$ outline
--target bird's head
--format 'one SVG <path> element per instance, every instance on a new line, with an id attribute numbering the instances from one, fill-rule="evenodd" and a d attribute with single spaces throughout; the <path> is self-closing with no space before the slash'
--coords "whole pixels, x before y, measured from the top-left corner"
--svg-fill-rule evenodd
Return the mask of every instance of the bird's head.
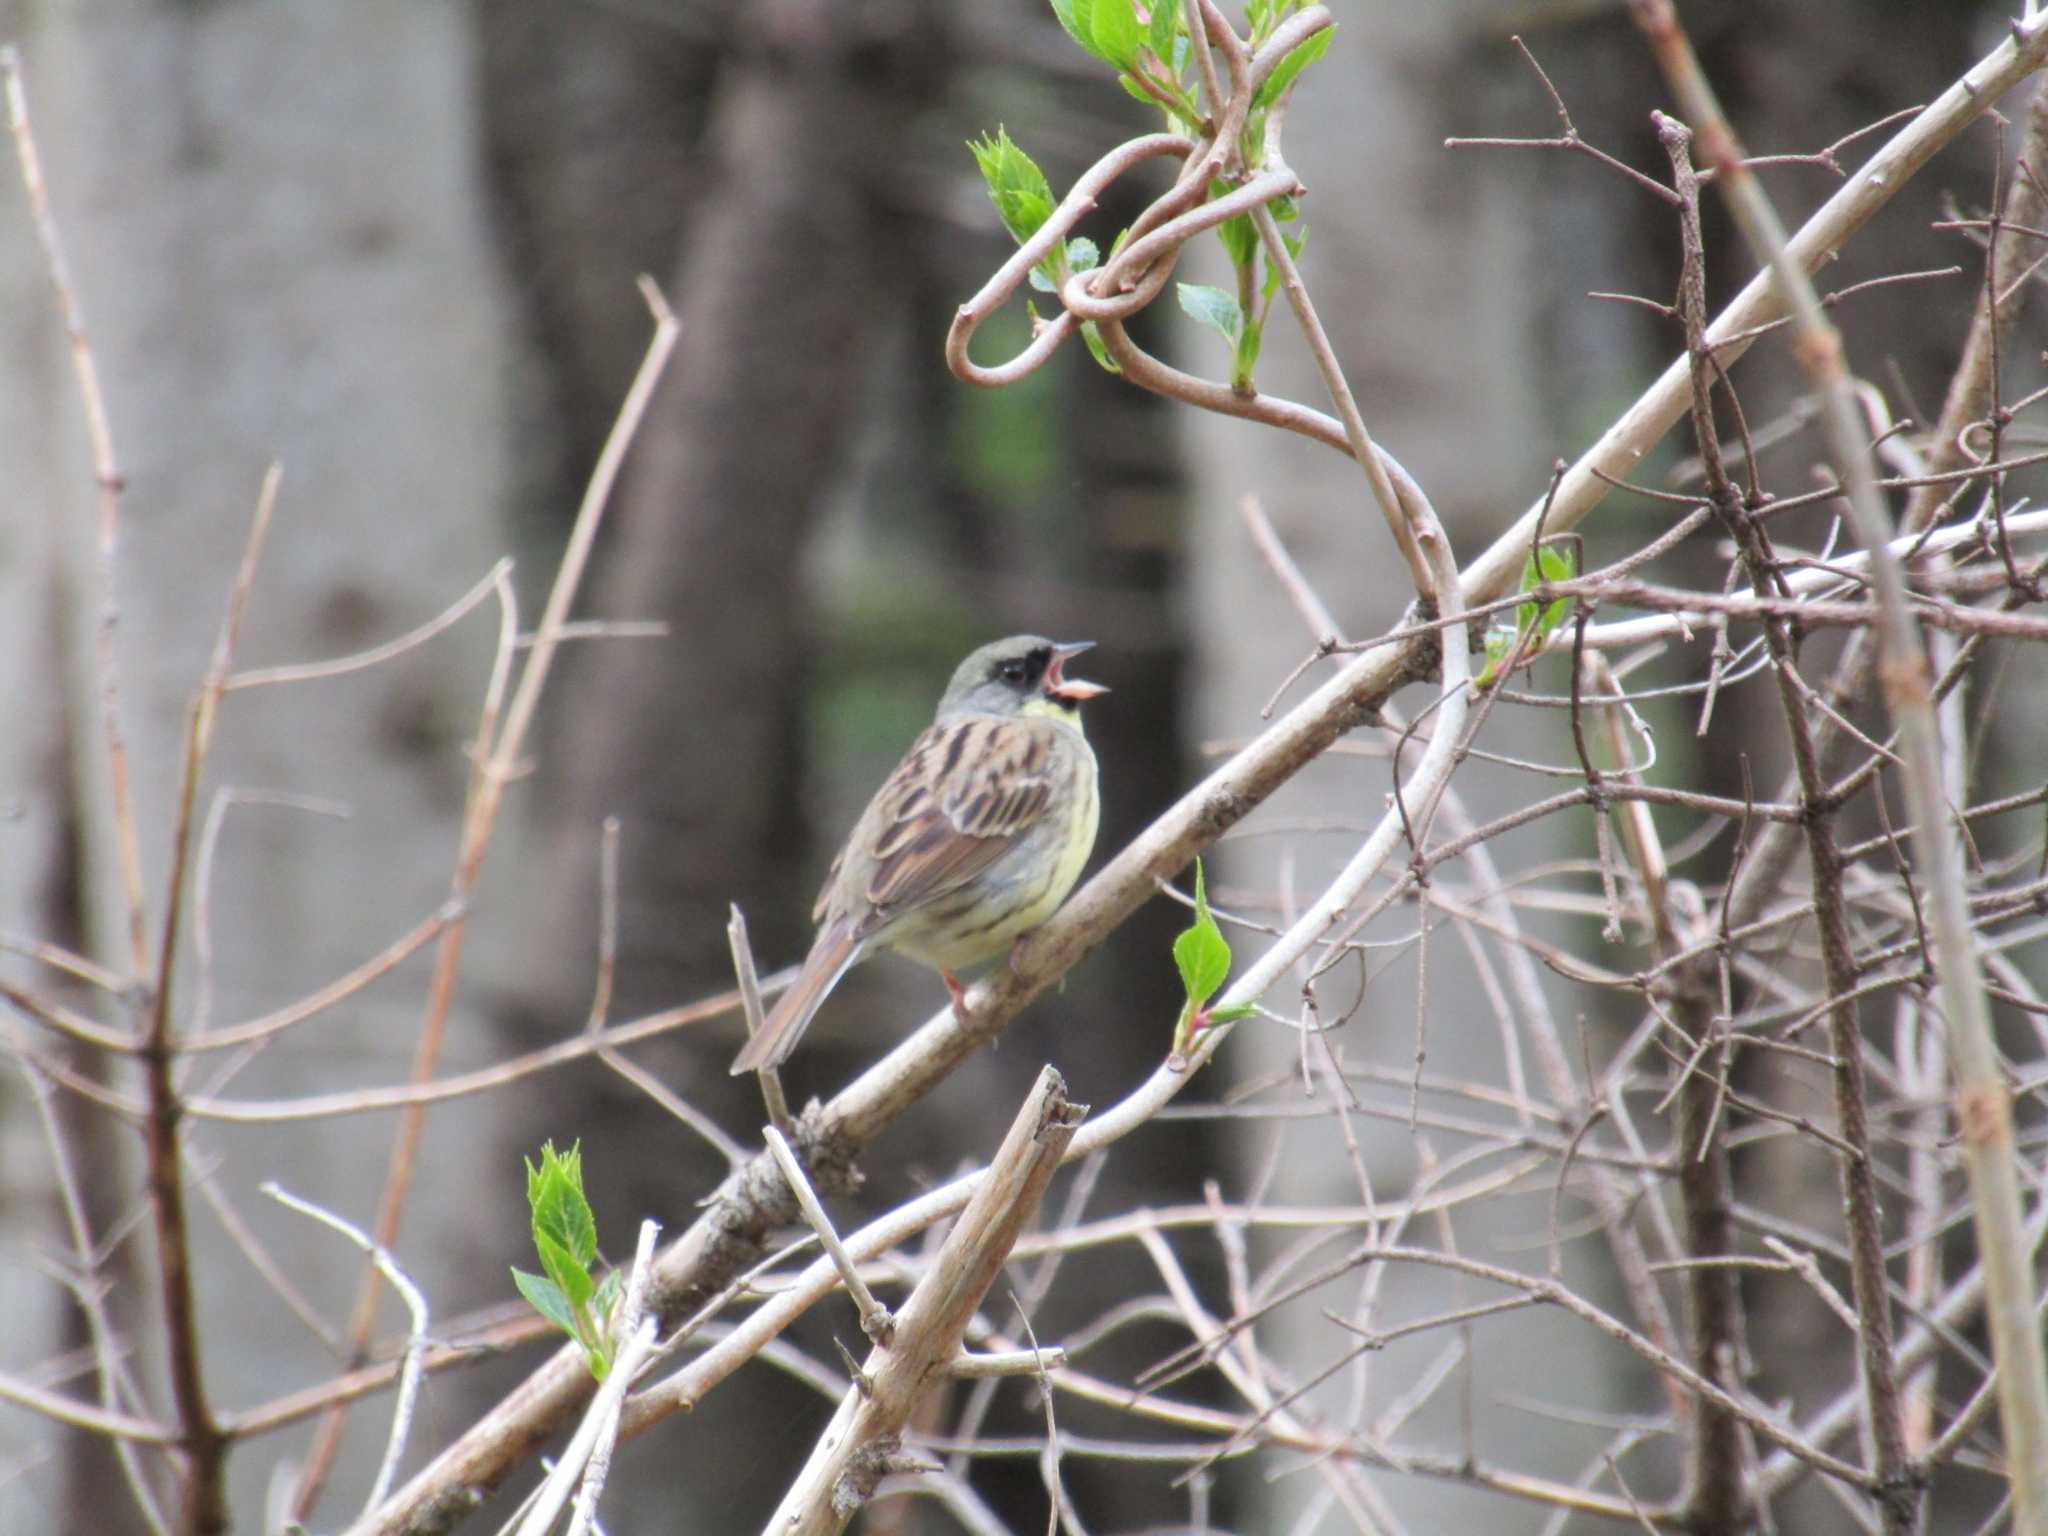
<path id="1" fill-rule="evenodd" d="M 1066 662 L 1092 647 L 1093 642 L 1056 643 L 1038 636 L 1016 636 L 990 643 L 973 652 L 958 666 L 939 706 L 938 717 L 970 713 L 1047 715 L 1070 722 L 1077 720 L 1079 704 L 1108 692 L 1104 686 L 1069 677 L 1064 672 Z"/>

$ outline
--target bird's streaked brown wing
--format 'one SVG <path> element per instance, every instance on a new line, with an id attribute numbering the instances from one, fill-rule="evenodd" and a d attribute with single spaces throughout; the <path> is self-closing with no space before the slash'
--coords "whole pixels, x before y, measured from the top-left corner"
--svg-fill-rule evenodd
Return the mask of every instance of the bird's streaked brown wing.
<path id="1" fill-rule="evenodd" d="M 935 724 L 916 743 L 877 796 L 857 835 L 867 835 L 870 870 L 863 894 L 873 910 L 871 928 L 895 913 L 953 892 L 988 868 L 1047 811 L 1055 789 L 1055 723 L 1044 721 L 974 716 Z"/>

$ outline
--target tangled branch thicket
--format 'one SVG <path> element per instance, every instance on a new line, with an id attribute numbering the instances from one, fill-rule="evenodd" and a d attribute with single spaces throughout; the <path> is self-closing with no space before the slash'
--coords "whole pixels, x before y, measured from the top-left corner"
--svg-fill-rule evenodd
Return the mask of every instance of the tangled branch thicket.
<path id="1" fill-rule="evenodd" d="M 1209 1470 L 1244 1455 L 1317 1482 L 1299 1525 L 1397 1530 L 1383 1478 L 1429 1478 L 1625 1527 L 1717 1533 L 1769 1525 L 1796 1486 L 1824 1487 L 1863 1528 L 1911 1532 L 1954 1510 L 2029 1533 L 2048 1527 L 2048 1424 L 2040 1346 L 2038 1149 L 2048 1053 L 2048 781 L 1988 749 L 2048 635 L 2048 518 L 2017 495 L 2041 386 L 2007 397 L 2015 323 L 2044 262 L 2048 110 L 2039 91 L 1986 210 L 1948 226 L 1971 245 L 1981 295 L 1938 421 L 1909 423 L 1845 367 L 1831 320 L 1898 288 L 1868 283 L 1819 301 L 1807 281 L 1938 150 L 2048 59 L 2048 21 L 2027 21 L 1940 99 L 1906 118 L 1805 227 L 1786 237 L 1665 3 L 1631 3 L 1685 118 L 1656 119 L 1669 166 L 1653 177 L 1588 144 L 1538 68 L 1561 131 L 1548 139 L 1456 141 L 1469 151 L 1590 153 L 1667 227 L 1682 270 L 1672 301 L 1651 301 L 1680 357 L 1650 391 L 1462 569 L 1422 486 L 1371 440 L 1279 216 L 1305 190 L 1283 156 L 1283 115 L 1302 49 L 1332 24 L 1322 6 L 1261 5 L 1245 37 L 1207 0 L 1159 17 L 1126 71 L 1176 125 L 1107 152 L 958 314 L 946 359 L 970 385 L 1009 384 L 1084 332 L 1132 385 L 1307 437 L 1352 457 L 1415 586 L 1412 609 L 1374 641 L 1348 641 L 1254 503 L 1252 540 L 1301 613 L 1309 659 L 1337 669 L 1127 846 L 1016 957 L 828 1101 L 793 1119 L 769 1097 L 789 1145 L 752 1152 L 698 1116 L 734 1167 L 686 1232 L 636 1265 L 619 1324 L 634 1340 L 527 1527 L 543 1529 L 589 1467 L 573 1521 L 588 1521 L 615 1438 L 700 1432 L 731 1372 L 766 1358 L 842 1406 L 772 1529 L 835 1530 L 872 1499 L 929 1497 L 966 1531 L 1004 1529 L 975 1484 L 978 1457 L 1038 1457 L 1055 1526 L 1088 1528 L 1060 1472 L 1070 1458 L 1119 1457 L 1187 1489 L 1190 1528 L 1208 1529 Z M 223 1467 L 284 1424 L 370 1411 L 386 1386 L 463 1363 L 464 1324 L 417 1325 L 399 1356 L 229 1413 L 207 1395 L 182 1213 L 209 1124 L 405 1112 L 377 1229 L 353 1236 L 393 1273 L 421 1122 L 434 1104 L 625 1047 L 739 1003 L 726 997 L 586 1034 L 460 1078 L 437 1069 L 474 884 L 618 463 L 675 332 L 652 291 L 658 333 L 524 660 L 502 570 L 446 618 L 495 595 L 504 618 L 448 906 L 316 997 L 243 1026 L 182 1032 L 176 990 L 211 724 L 237 688 L 298 677 L 235 672 L 234 641 L 276 486 L 268 486 L 213 666 L 193 704 L 171 882 L 152 946 L 139 880 L 126 880 L 134 954 L 105 962 L 11 935 L 5 948 L 96 996 L 91 1009 L 7 981 L 7 1050 L 40 1106 L 94 1357 L 91 1393 L 0 1378 L 0 1396 L 118 1448 L 134 1498 L 155 1529 L 224 1529 Z M 1298 1071 L 1226 1083 L 1211 1065 L 1232 1026 L 1209 1029 L 1123 1101 L 1082 1119 L 1049 1074 L 995 1164 L 837 1234 L 807 1199 L 825 1257 L 774 1244 L 801 1216 L 784 1164 L 831 1192 L 889 1124 L 1280 784 L 1341 742 L 1392 792 L 1378 822 L 1340 832 L 1352 850 L 1337 880 L 1271 936 L 1218 1002 L 1271 1007 L 1253 1027 L 1296 1030 Z M 1660 1387 L 1641 1413 L 1550 1401 L 1602 1434 L 1577 1476 L 1519 1463 L 1514 1444 L 1442 1444 L 1414 1428 L 1507 1320 L 1540 1309 L 1543 1323 L 1635 1361 Z M 1303 335 L 1334 413 L 1179 371 L 1140 348 L 1125 323 L 1163 293 L 1186 242 L 1234 223 Z M 1325 979 L 1364 949 L 1367 924 L 1405 912 L 1402 953 L 1453 933 L 1497 1008 L 1504 1084 L 1362 1064 Z M 438 954 L 414 1081 L 282 1103 L 192 1093 L 185 1068 L 202 1051 L 277 1039 L 428 947 Z M 1358 1183 L 1355 1203 L 1304 1209 L 1216 1182 L 1202 1204 L 1091 1212 L 1098 1177 L 1124 1136 L 1167 1115 L 1270 1125 L 1276 1162 L 1316 1125 L 1337 1122 Z M 94 1275 L 97 1256 L 55 1094 L 145 1128 L 170 1394 L 156 1403 L 127 1369 Z M 594 1394 L 581 1352 L 566 1346 L 394 1491 L 377 1486 L 355 1530 L 443 1530 L 522 1469 Z M 1839 1391 L 1791 1406 L 1757 1396 L 1747 1304 L 1765 1275 L 1807 1287 L 1838 1326 Z M 1643 717 L 1687 709 L 1701 734 L 1735 708 L 1772 720 L 1788 770 L 1777 784 L 1744 762 L 1739 796 L 1676 781 Z M 1681 420 L 1694 457 L 1678 489 L 1630 486 L 1667 512 L 1657 536 L 1590 570 L 1577 529 Z M 1744 352 L 1784 341 L 1807 371 L 1825 433 L 1762 450 L 1735 373 Z M 1033 1336 L 1047 1298 L 1105 1250 L 1142 1254 L 1157 1283 L 1058 1339 Z M 1070 239 L 1109 185 L 1162 158 L 1180 170 L 1099 266 L 1069 270 Z M 876 1348 L 863 1366 L 806 1357 L 782 1336 L 793 1320 L 851 1281 Z M 968 355 L 978 327 L 1052 261 L 1060 308 L 1016 358 L 989 366 Z M 1726 197 L 1760 273 L 1717 318 L 1708 313 L 1701 198 Z M 1522 1263 L 1472 1257 L 1457 1241 L 1462 1219 L 1534 1192 L 1549 1214 Z M 1833 1169 L 1842 1219 L 1798 1223 L 1742 1175 L 1762 1163 Z M 1354 1127 L 1376 1118 L 1406 1125 L 1431 1149 L 1407 1190 L 1374 1187 Z M 1164 1323 L 1187 1340 L 1135 1381 L 1098 1374 L 1089 1355 L 1114 1335 Z M 10 59 L 12 122 L 93 403 L 93 381 Z M 984 1433 L 990 1393 L 1013 1374 L 1036 1384 L 1046 1430 L 1022 1442 Z M 1459 771 L 1480 759 L 1527 773 L 1525 803 L 1489 820 L 1467 807 Z M 1506 833 L 1555 820 L 1582 856 L 1530 869 L 1506 863 Z M 1390 1274 L 1436 1270 L 1456 1302 L 1417 1317 L 1385 1311 Z M 1565 761 L 1530 761 L 1522 718 L 1564 725 Z M 1404 1343 L 1425 1363 L 1391 1396 L 1372 1360 Z M 1725 579 L 1688 585 L 1657 573 L 1705 547 Z M 103 546 L 113 558 L 118 475 L 102 442 Z M 1551 910 L 1600 920 L 1571 945 L 1531 918 Z M 1611 1303 L 1573 1279 L 1589 1246 L 1603 1250 Z M 1060 1162 L 1079 1167 L 1035 1231 L 1030 1216 Z M 953 1377 L 935 1434 L 909 1410 Z M 1026 1277 L 1010 1302 L 984 1295 L 1006 1260 Z M 1190 1273 L 1195 1246 L 1221 1261 L 1218 1293 Z M 950 1243 L 927 1251 L 911 1240 L 967 1210 Z M 1476 682 L 1467 652 L 1491 631 L 1494 662 Z M 1625 1021 L 1610 1037 L 1572 1022 L 1596 1011 Z M 107 755 L 122 773 L 110 672 Z M 1848 141 L 1800 159 L 1838 169 Z M 1411 719 L 1393 699 L 1427 683 Z M 418 1433 L 399 1411 L 391 1449 Z"/>

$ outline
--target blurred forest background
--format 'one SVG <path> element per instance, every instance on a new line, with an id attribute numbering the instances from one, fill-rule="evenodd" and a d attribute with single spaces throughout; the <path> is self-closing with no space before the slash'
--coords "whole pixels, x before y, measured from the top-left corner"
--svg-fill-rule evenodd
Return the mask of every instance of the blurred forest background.
<path id="1" fill-rule="evenodd" d="M 591 1007 L 603 818 L 619 817 L 617 1019 L 728 987 L 726 904 L 742 904 L 764 968 L 796 960 L 833 840 L 927 715 L 949 667 L 973 644 L 1018 629 L 1099 642 L 1086 673 L 1115 689 L 1091 714 L 1113 850 L 1238 740 L 1311 641 L 1250 542 L 1239 505 L 1253 493 L 1351 636 L 1390 627 L 1410 593 L 1352 466 L 1308 443 L 1164 404 L 1099 371 L 1078 346 L 1015 389 L 977 393 L 947 375 L 940 348 L 951 313 L 1010 250 L 963 142 L 1002 123 L 1060 187 L 1146 115 L 1063 38 L 1043 0 L 81 0 L 0 0 L 0 39 L 17 43 L 124 474 L 116 632 L 148 890 L 161 890 L 186 703 L 204 670 L 265 466 L 284 466 L 277 521 L 241 643 L 244 666 L 324 658 L 382 642 L 435 615 L 509 550 L 527 625 L 649 328 L 633 276 L 652 273 L 679 313 L 683 338 L 630 460 L 580 616 L 661 622 L 666 636 L 580 641 L 558 675 L 480 886 L 443 1071 L 470 1069 L 576 1032 Z M 1340 30 L 1289 115 L 1289 157 L 1309 187 L 1305 269 L 1377 437 L 1427 486 L 1462 558 L 1481 548 L 1675 353 L 1668 326 L 1588 290 L 1668 296 L 1677 268 L 1669 222 L 1582 159 L 1445 150 L 1446 135 L 1552 133 L 1551 107 L 1507 41 L 1522 34 L 1595 144 L 1662 175 L 1648 112 L 1670 102 L 1619 0 L 1340 4 Z M 361 963 L 443 902 L 494 627 L 486 609 L 387 667 L 229 699 L 211 777 L 231 789 L 211 848 L 208 981 L 181 1028 L 254 1018 Z M 97 957 L 125 947 L 96 729 L 93 479 L 70 359 L 18 177 L 0 186 L 0 935 L 42 935 Z M 519 1155 L 580 1138 L 602 1232 L 616 1245 L 648 1214 L 680 1231 L 725 1160 L 632 1081 L 591 1062 L 434 1111 L 397 1250 L 449 1326 L 511 1308 L 507 1265 L 528 1261 Z M 357 1295 L 359 1255 L 253 1194 L 263 1178 L 366 1223 L 384 1180 L 391 1116 L 273 1121 L 257 1111 L 194 1119 L 198 1304 L 225 1349 L 209 1363 L 220 1401 L 247 1405 L 335 1369 L 330 1349 L 255 1276 L 227 1225 L 244 1224 L 330 1326 Z M 1953 0 L 1813 0 L 1775 7 L 1699 0 L 1683 12 L 1751 150 L 1808 151 L 1937 92 L 1998 39 L 2008 8 Z M 1158 1062 L 1179 999 L 1167 953 L 1180 912 L 1157 901 L 877 1148 L 858 1208 L 876 1210 L 986 1154 L 1041 1061 L 1058 1063 L 1080 1101 L 1111 1103 Z M 1919 420 L 1935 413 L 1976 292 L 1972 248 L 1930 222 L 1988 199 L 1999 141 L 1980 125 L 1903 195 L 1828 281 L 1964 263 L 1970 276 L 1870 296 L 1849 325 L 1851 364 Z M 621 1453 L 606 1528 L 728 1533 L 763 1519 L 826 1414 L 814 1393 L 756 1367 L 711 1424 L 682 1419 Z M 65 1287 L 45 1133 L 24 1078 L 0 1082 L 0 1368 L 61 1384 L 89 1339 Z M 202 1062 L 193 1091 L 240 1106 L 406 1079 L 431 958 L 418 953 L 313 1030 Z M 1210 864 L 1220 905 L 1270 917 L 1348 853 L 1315 829 L 1379 810 L 1385 772 L 1320 762 Z M 0 1407 L 0 1529 L 121 1532 L 142 1528 L 102 1443 Z M 1493 1349 L 1470 1411 L 1564 1469 L 1584 1454 L 1571 1428 L 1507 1401 L 1583 1378 L 1622 1415 L 1649 1400 L 1648 1378 L 1529 1331 Z M 1162 1119 L 1119 1155 L 1097 1204 L 1174 1203 L 1262 1168 L 1269 1138 L 1219 1118 Z M 850 978 L 787 1074 L 793 1097 L 826 1092 L 941 1000 L 929 975 L 890 961 Z M 126 1129 L 59 1097 L 111 1275 L 136 1272 L 138 1144 Z M 634 1060 L 751 1146 L 760 1107 L 725 1071 L 740 1036 L 731 1018 L 672 1034 Z M 1188 1505 L 1167 1474 L 1078 1460 L 1067 1475 L 1109 1530 L 1180 1528 Z M 1456 1487 L 1386 1476 L 1383 1496 L 1416 1529 L 1540 1530 L 1545 1513 Z M 1494 1028 L 1449 945 L 1431 987 L 1430 1062 L 1481 1076 Z M 231 1496 L 240 1529 L 274 1519 L 317 1432 L 306 1421 L 236 1453 Z M 1376 964 L 1350 1049 L 1400 1075 L 1415 1057 L 1413 965 Z M 438 1446 L 531 1367 L 533 1351 L 433 1378 L 415 1438 Z M 1225 1463 L 1208 1506 L 1219 1528 L 1279 1532 L 1304 1509 L 1301 1484 Z M 1753 1314 L 1765 1392 L 1794 1393 L 1814 1301 L 1792 1285 Z M 1713 791 L 1740 796 L 1741 710 L 1697 743 L 1679 703 L 1659 740 Z M 1351 1183 L 1335 1143 L 1295 1142 L 1271 1196 L 1310 1204 Z M 1215 376 L 1223 348 L 1166 303 L 1136 322 L 1145 345 Z M 341 1524 L 367 1484 L 382 1429 L 353 1426 L 314 1526 Z M 1617 496 L 1586 529 L 1594 564 L 1665 513 Z M 2009 693 L 2012 773 L 2039 776 L 2040 694 Z M 1783 354 L 1754 361 L 1744 403 L 1769 416 L 1798 390 Z M 1248 1032 L 1221 1069 L 1246 1082 L 1293 1059 L 1292 1044 Z M 1377 1126 L 1364 1150 L 1397 1188 L 1421 1154 L 1404 1126 Z M 1312 399 L 1313 376 L 1291 335 L 1267 348 L 1261 382 Z M 1837 185 L 1810 166 L 1771 182 L 1793 222 Z M 123 1332 L 150 1338 L 153 1293 L 131 1282 L 110 1299 Z M 1028 1457 L 982 1475 L 991 1497 L 1041 1495 Z M 1749 274 L 1710 209 L 1716 296 Z M 940 1517 L 891 1505 L 867 1530 L 939 1530 Z M 1465 786 L 1482 813 L 1525 791 L 1479 773 Z M 990 358 L 1022 342 L 1016 306 L 977 345 Z M 1817 1493 L 1798 1530 L 1855 1528 Z M 1830 1178 L 1785 1196 L 1832 1210 Z"/>

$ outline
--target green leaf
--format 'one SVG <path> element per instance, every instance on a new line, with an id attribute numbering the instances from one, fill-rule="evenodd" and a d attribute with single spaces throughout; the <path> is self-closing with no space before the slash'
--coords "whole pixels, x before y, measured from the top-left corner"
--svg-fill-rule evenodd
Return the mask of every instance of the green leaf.
<path id="1" fill-rule="evenodd" d="M 567 1154 L 557 1153 L 550 1142 L 544 1144 L 541 1167 L 536 1171 L 529 1162 L 528 1194 L 536 1240 L 544 1235 L 562 1247 L 579 1266 L 588 1266 L 596 1256 L 597 1244 L 594 1218 L 583 1191 L 579 1142 Z"/>
<path id="2" fill-rule="evenodd" d="M 1554 584 L 1568 581 L 1575 575 L 1576 559 L 1571 547 L 1544 545 L 1537 551 L 1542 582 Z M 1563 621 L 1570 607 L 1570 599 L 1557 597 L 1551 601 L 1536 620 L 1536 628 L 1546 639 Z"/>
<path id="3" fill-rule="evenodd" d="M 1474 688 L 1483 689 L 1491 687 L 1515 644 L 1516 631 L 1498 623 L 1489 626 L 1485 636 L 1485 665 L 1474 680 Z"/>
<path id="4" fill-rule="evenodd" d="M 1182 9 L 1179 0 L 1150 0 L 1150 11 L 1147 40 L 1147 45 L 1156 56 L 1171 67 L 1173 45 L 1179 33 Z"/>
<path id="5" fill-rule="evenodd" d="M 595 1220 L 583 1190 L 579 1143 L 559 1154 L 551 1141 L 544 1143 L 539 1166 L 527 1159 L 527 1191 L 532 1220 L 532 1238 L 545 1275 L 534 1275 L 513 1268 L 514 1285 L 538 1312 L 582 1345 L 591 1374 L 601 1381 L 611 1366 L 601 1317 L 618 1289 L 617 1272 L 607 1276 L 602 1286 L 594 1281 L 589 1270 L 598 1253 Z M 594 1296 L 600 1301 L 600 1316 L 593 1316 L 589 1308 Z"/>
<path id="6" fill-rule="evenodd" d="M 1092 0 L 1092 28 L 1097 56 L 1123 69 L 1136 68 L 1139 50 L 1147 40 L 1147 29 L 1138 21 L 1132 0 Z"/>
<path id="7" fill-rule="evenodd" d="M 595 1287 L 586 1267 L 578 1263 L 568 1250 L 549 1235 L 536 1231 L 534 1235 L 535 1246 L 543 1269 L 564 1295 L 572 1309 L 579 1308 L 589 1301 Z"/>
<path id="8" fill-rule="evenodd" d="M 1090 0 L 1050 0 L 1051 6 L 1060 24 L 1070 37 L 1086 51 L 1093 52 L 1092 39 L 1092 30 L 1089 23 Z"/>
<path id="9" fill-rule="evenodd" d="M 1206 900 L 1204 872 L 1201 862 L 1197 859 L 1195 882 L 1195 916 L 1193 924 L 1175 939 L 1173 953 L 1191 1009 L 1200 1009 L 1228 977 L 1231 963 L 1231 949 L 1214 920 Z"/>
<path id="10" fill-rule="evenodd" d="M 514 1267 L 511 1271 L 516 1287 L 531 1306 L 545 1318 L 566 1333 L 573 1335 L 575 1331 L 569 1303 L 559 1287 L 547 1277 L 526 1272 Z"/>
<path id="11" fill-rule="evenodd" d="M 1134 66 L 1139 46 L 1146 40 L 1146 31 L 1137 20 L 1131 0 L 1051 0 L 1052 9 L 1064 29 L 1086 52 L 1121 69 Z"/>
<path id="12" fill-rule="evenodd" d="M 1262 299 L 1269 303 L 1282 284 L 1282 272 L 1269 258 L 1266 264 L 1266 274 L 1262 289 Z M 1305 244 L 1307 230 L 1304 226 L 1296 232 L 1282 232 L 1282 242 L 1290 256 L 1298 261 Z"/>
<path id="13" fill-rule="evenodd" d="M 1281 96 L 1307 67 L 1320 59 L 1330 46 L 1335 30 L 1334 23 L 1311 36 L 1291 50 L 1280 62 L 1254 96 L 1252 106 L 1254 110 L 1269 106 Z"/>
<path id="14" fill-rule="evenodd" d="M 1557 598 L 1539 608 L 1533 599 L 1517 604 L 1512 626 L 1498 616 L 1486 631 L 1485 646 L 1486 664 L 1473 685 L 1480 688 L 1490 687 L 1510 658 L 1523 653 L 1533 635 L 1545 641 L 1560 626 L 1570 610 L 1570 598 Z M 1540 584 L 1568 581 L 1576 574 L 1576 556 L 1569 546 L 1545 545 L 1524 560 L 1518 591 L 1526 593 L 1534 590 Z"/>
<path id="15" fill-rule="evenodd" d="M 1047 179 L 1030 157 L 1009 138 L 1005 128 L 999 126 L 996 135 L 968 141 L 1002 222 L 1019 244 L 1027 242 L 1052 214 L 1055 204 Z"/>
<path id="16" fill-rule="evenodd" d="M 1177 286 L 1178 300 L 1183 311 L 1197 321 L 1214 329 L 1229 343 L 1236 347 L 1243 322 L 1242 313 L 1234 297 L 1219 288 L 1180 282 Z"/>
<path id="17" fill-rule="evenodd" d="M 1242 269 L 1251 262 L 1258 247 L 1258 236 L 1249 216 L 1238 215 L 1217 226 L 1217 234 L 1233 266 Z M 1231 190 L 1218 182 L 1212 182 L 1209 196 L 1212 201 Z"/>
<path id="18" fill-rule="evenodd" d="M 596 1224 L 583 1190 L 579 1143 L 563 1154 L 544 1142 L 540 1164 L 526 1163 L 533 1240 L 544 1271 L 573 1319 L 595 1289 L 588 1270 L 597 1253 Z"/>
<path id="19" fill-rule="evenodd" d="M 1243 327 L 1236 344 L 1233 362 L 1233 385 L 1249 385 L 1255 371 L 1262 344 L 1263 327 L 1255 322 L 1247 322 Z"/>
<path id="20" fill-rule="evenodd" d="M 1067 245 L 1065 252 L 1069 276 L 1095 269 L 1100 263 L 1099 251 L 1094 242 L 1086 237 L 1074 237 Z M 1031 286 L 1040 291 L 1057 294 L 1064 281 L 1057 269 L 1058 256 L 1054 254 L 1034 268 L 1028 275 Z"/>
<path id="21" fill-rule="evenodd" d="M 1528 593 L 1540 584 L 1569 580 L 1574 573 L 1575 562 L 1570 550 L 1546 545 L 1540 548 L 1534 557 L 1525 557 L 1519 590 Z M 1546 639 L 1557 627 L 1569 609 L 1569 600 L 1559 598 L 1544 606 L 1540 614 L 1534 601 L 1523 602 L 1516 609 L 1517 630 L 1523 635 L 1534 632 Z"/>
<path id="22" fill-rule="evenodd" d="M 1207 903 L 1204 868 L 1198 859 L 1195 867 L 1194 922 L 1174 940 L 1174 958 L 1187 996 L 1176 1022 L 1170 1058 L 1183 1061 L 1198 1037 L 1210 1028 L 1246 1017 L 1254 1010 L 1248 1005 L 1233 1005 L 1210 1012 L 1205 1005 L 1228 978 L 1232 953 Z"/>
<path id="23" fill-rule="evenodd" d="M 1109 353 L 1101 338 L 1097 324 L 1092 321 L 1084 321 L 1079 328 L 1083 339 L 1096 363 L 1109 373 L 1121 374 L 1121 367 Z"/>

